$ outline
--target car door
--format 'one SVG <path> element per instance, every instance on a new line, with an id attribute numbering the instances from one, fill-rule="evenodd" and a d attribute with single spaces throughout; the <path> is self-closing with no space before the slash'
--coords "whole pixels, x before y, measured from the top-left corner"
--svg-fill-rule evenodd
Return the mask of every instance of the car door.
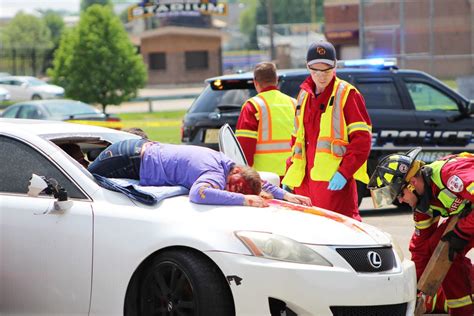
<path id="1" fill-rule="evenodd" d="M 62 170 L 58 168 L 52 160 L 33 145 L 12 137 L 0 135 L 0 277 L 0 314 L 37 315 L 86 315 L 89 311 L 92 270 L 92 236 L 93 221 L 91 201 Z M 52 211 L 55 199 L 45 194 L 34 197 L 27 195 L 29 180 L 32 173 L 55 179 L 66 189 L 74 205 L 67 211 Z"/>
<path id="2" fill-rule="evenodd" d="M 472 150 L 471 143 L 472 136 L 474 129 L 474 120 L 471 118 L 466 118 L 459 120 L 455 118 L 460 116 L 460 111 L 461 101 L 454 93 L 430 80 L 420 77 L 405 77 L 403 81 L 416 111 L 416 117 L 425 139 L 423 145 L 425 157 L 422 158 L 427 161 L 432 161 L 453 152 L 468 150 Z"/>
<path id="3" fill-rule="evenodd" d="M 358 75 L 354 76 L 354 84 L 363 96 L 365 100 L 367 109 L 373 125 L 373 131 L 372 150 L 398 150 L 402 147 L 410 148 L 421 144 L 421 140 L 417 137 L 418 133 L 417 131 L 418 127 L 415 115 L 415 110 L 403 100 L 396 80 L 393 76 L 385 75 Z"/>

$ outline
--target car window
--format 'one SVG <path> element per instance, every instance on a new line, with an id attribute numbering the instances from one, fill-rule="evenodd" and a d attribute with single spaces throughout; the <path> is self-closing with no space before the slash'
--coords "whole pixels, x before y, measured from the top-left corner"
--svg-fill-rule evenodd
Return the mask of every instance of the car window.
<path id="1" fill-rule="evenodd" d="M 25 105 L 21 106 L 20 110 L 17 116 L 18 118 L 33 119 L 37 119 L 41 118 L 41 113 L 37 108 L 37 107 L 30 105 Z"/>
<path id="2" fill-rule="evenodd" d="M 10 83 L 11 85 L 20 86 L 24 83 L 23 82 L 19 80 L 11 80 Z"/>
<path id="3" fill-rule="evenodd" d="M 20 108 L 19 106 L 14 106 L 7 109 L 2 113 L 2 117 L 9 118 L 15 118 L 17 113 Z"/>
<path id="4" fill-rule="evenodd" d="M 52 163 L 40 153 L 33 148 L 26 144 L 17 140 L 4 136 L 0 136 L 0 165 L 0 192 L 27 194 L 29 182 L 32 173 L 49 178 L 53 178 L 57 180 L 59 184 L 65 188 L 68 193 L 69 197 L 82 199 L 86 198 L 82 192 Z"/>
<path id="5" fill-rule="evenodd" d="M 402 103 L 393 81 L 381 80 L 382 81 L 373 80 L 368 81 L 357 81 L 355 84 L 357 88 L 364 98 L 368 109 L 402 109 Z"/>
<path id="6" fill-rule="evenodd" d="M 84 115 L 89 114 L 100 115 L 102 112 L 85 103 L 79 102 L 66 102 L 68 101 L 62 102 L 56 101 L 49 103 L 44 103 L 45 108 L 49 112 L 52 117 L 62 118 L 66 116 L 77 115 Z"/>
<path id="7" fill-rule="evenodd" d="M 26 79 L 26 82 L 31 86 L 38 86 L 47 85 L 47 83 L 43 81 L 33 77 L 30 77 Z"/>
<path id="8" fill-rule="evenodd" d="M 294 98 L 297 98 L 297 96 L 300 90 L 300 86 L 302 82 L 303 82 L 305 78 L 298 78 L 296 79 L 285 79 L 281 81 L 280 86 L 280 91 Z"/>
<path id="9" fill-rule="evenodd" d="M 255 89 L 241 89 L 219 90 L 212 90 L 209 85 L 205 89 L 200 95 L 194 102 L 190 108 L 188 113 L 207 112 L 214 112 L 219 105 L 233 105 L 242 106 L 245 101 L 250 98 L 257 94 Z"/>
<path id="10" fill-rule="evenodd" d="M 439 90 L 425 83 L 419 82 L 405 82 L 406 86 L 413 101 L 415 107 L 417 111 L 435 111 L 439 110 L 446 111 L 458 111 L 458 106 L 456 102 L 451 98 Z"/>

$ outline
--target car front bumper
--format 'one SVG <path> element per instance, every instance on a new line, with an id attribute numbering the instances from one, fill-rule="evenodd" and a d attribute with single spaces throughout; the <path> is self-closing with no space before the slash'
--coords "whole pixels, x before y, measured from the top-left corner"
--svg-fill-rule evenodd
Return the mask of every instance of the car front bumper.
<path id="1" fill-rule="evenodd" d="M 241 316 L 262 315 L 270 315 L 269 299 L 273 298 L 284 302 L 289 309 L 298 315 L 333 315 L 329 307 L 343 306 L 356 308 L 365 306 L 372 310 L 377 310 L 376 306 L 399 304 L 407 304 L 406 311 L 403 315 L 412 315 L 414 310 L 416 293 L 416 281 L 415 268 L 413 262 L 406 260 L 399 264 L 395 271 L 384 273 L 357 273 L 349 266 L 339 266 L 329 267 L 294 263 L 272 260 L 237 254 L 218 252 L 205 252 L 221 268 L 230 285 L 234 300 L 237 315 Z"/>

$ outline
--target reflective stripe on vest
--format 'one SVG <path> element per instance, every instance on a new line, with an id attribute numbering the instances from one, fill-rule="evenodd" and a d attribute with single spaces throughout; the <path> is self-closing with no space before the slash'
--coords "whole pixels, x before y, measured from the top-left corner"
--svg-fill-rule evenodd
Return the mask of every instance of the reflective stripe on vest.
<path id="1" fill-rule="evenodd" d="M 435 161 L 427 166 L 432 169 L 431 181 L 437 186 L 440 191 L 437 196 L 437 199 L 443 204 L 444 208 L 433 205 L 430 205 L 430 209 L 437 211 L 444 217 L 447 217 L 461 212 L 467 202 L 467 200 L 460 201 L 461 198 L 447 189 L 442 181 L 441 177 L 441 173 L 442 169 L 446 163 L 448 163 L 453 160 L 452 159 L 448 160 Z"/>
<path id="2" fill-rule="evenodd" d="M 298 95 L 297 100 L 296 110 L 294 118 L 294 128 L 292 134 L 292 135 L 296 137 L 299 125 L 300 125 L 299 120 L 302 105 L 305 102 L 308 95 L 308 94 L 305 90 L 301 90 Z"/>
<path id="3" fill-rule="evenodd" d="M 439 216 L 435 216 L 437 217 L 431 217 L 425 220 L 419 221 L 415 221 L 415 228 L 419 229 L 420 230 L 426 229 L 430 227 L 434 224 L 436 223 L 437 224 L 439 220 Z"/>
<path id="4" fill-rule="evenodd" d="M 286 168 L 286 160 L 291 154 L 291 124 L 295 111 L 295 105 L 293 99 L 282 93 L 277 90 L 272 90 L 263 92 L 248 100 L 257 110 L 259 128 L 258 129 L 257 141 L 253 167 L 259 171 L 265 171 L 274 172 L 281 176 L 284 175 Z"/>
<path id="5" fill-rule="evenodd" d="M 458 308 L 466 306 L 472 304 L 471 294 L 470 296 L 470 294 L 463 297 L 456 299 L 447 299 L 447 304 L 449 308 Z"/>

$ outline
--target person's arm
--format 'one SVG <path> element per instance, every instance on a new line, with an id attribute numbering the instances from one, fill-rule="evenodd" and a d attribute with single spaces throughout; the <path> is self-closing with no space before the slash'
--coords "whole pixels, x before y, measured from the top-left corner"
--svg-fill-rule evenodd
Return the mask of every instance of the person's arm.
<path id="1" fill-rule="evenodd" d="M 346 147 L 346 152 L 340 165 L 338 171 L 347 179 L 351 178 L 355 172 L 359 169 L 368 158 L 370 152 L 372 139 L 371 128 L 371 122 L 365 106 L 365 102 L 361 94 L 354 90 L 349 93 L 344 109 L 344 116 L 346 121 L 348 133 L 349 143 Z"/>
<path id="2" fill-rule="evenodd" d="M 415 211 L 413 215 L 415 226 L 415 232 L 411 238 L 409 246 L 409 250 L 412 256 L 411 260 L 415 263 L 417 278 L 419 278 L 424 270 L 431 256 L 430 243 L 430 239 L 437 228 L 439 220 L 439 216 L 432 217 L 427 214 L 422 213 Z"/>
<path id="3" fill-rule="evenodd" d="M 196 181 L 192 186 L 190 190 L 189 197 L 190 201 L 194 203 L 200 204 L 221 205 L 244 205 L 245 198 L 243 194 L 226 191 L 217 187 L 218 186 L 214 184 L 209 182 L 200 181 Z"/>
<path id="4" fill-rule="evenodd" d="M 258 126 L 257 111 L 254 105 L 247 101 L 242 108 L 236 127 L 236 136 L 241 146 L 249 166 L 253 166 L 254 159 L 254 155 L 256 150 L 257 139 L 258 135 Z"/>
<path id="5" fill-rule="evenodd" d="M 308 206 L 312 205 L 310 198 L 303 196 L 294 194 L 286 191 L 278 187 L 277 187 L 266 181 L 262 181 L 262 191 L 266 192 L 270 194 L 276 199 L 285 200 L 291 202 Z"/>

